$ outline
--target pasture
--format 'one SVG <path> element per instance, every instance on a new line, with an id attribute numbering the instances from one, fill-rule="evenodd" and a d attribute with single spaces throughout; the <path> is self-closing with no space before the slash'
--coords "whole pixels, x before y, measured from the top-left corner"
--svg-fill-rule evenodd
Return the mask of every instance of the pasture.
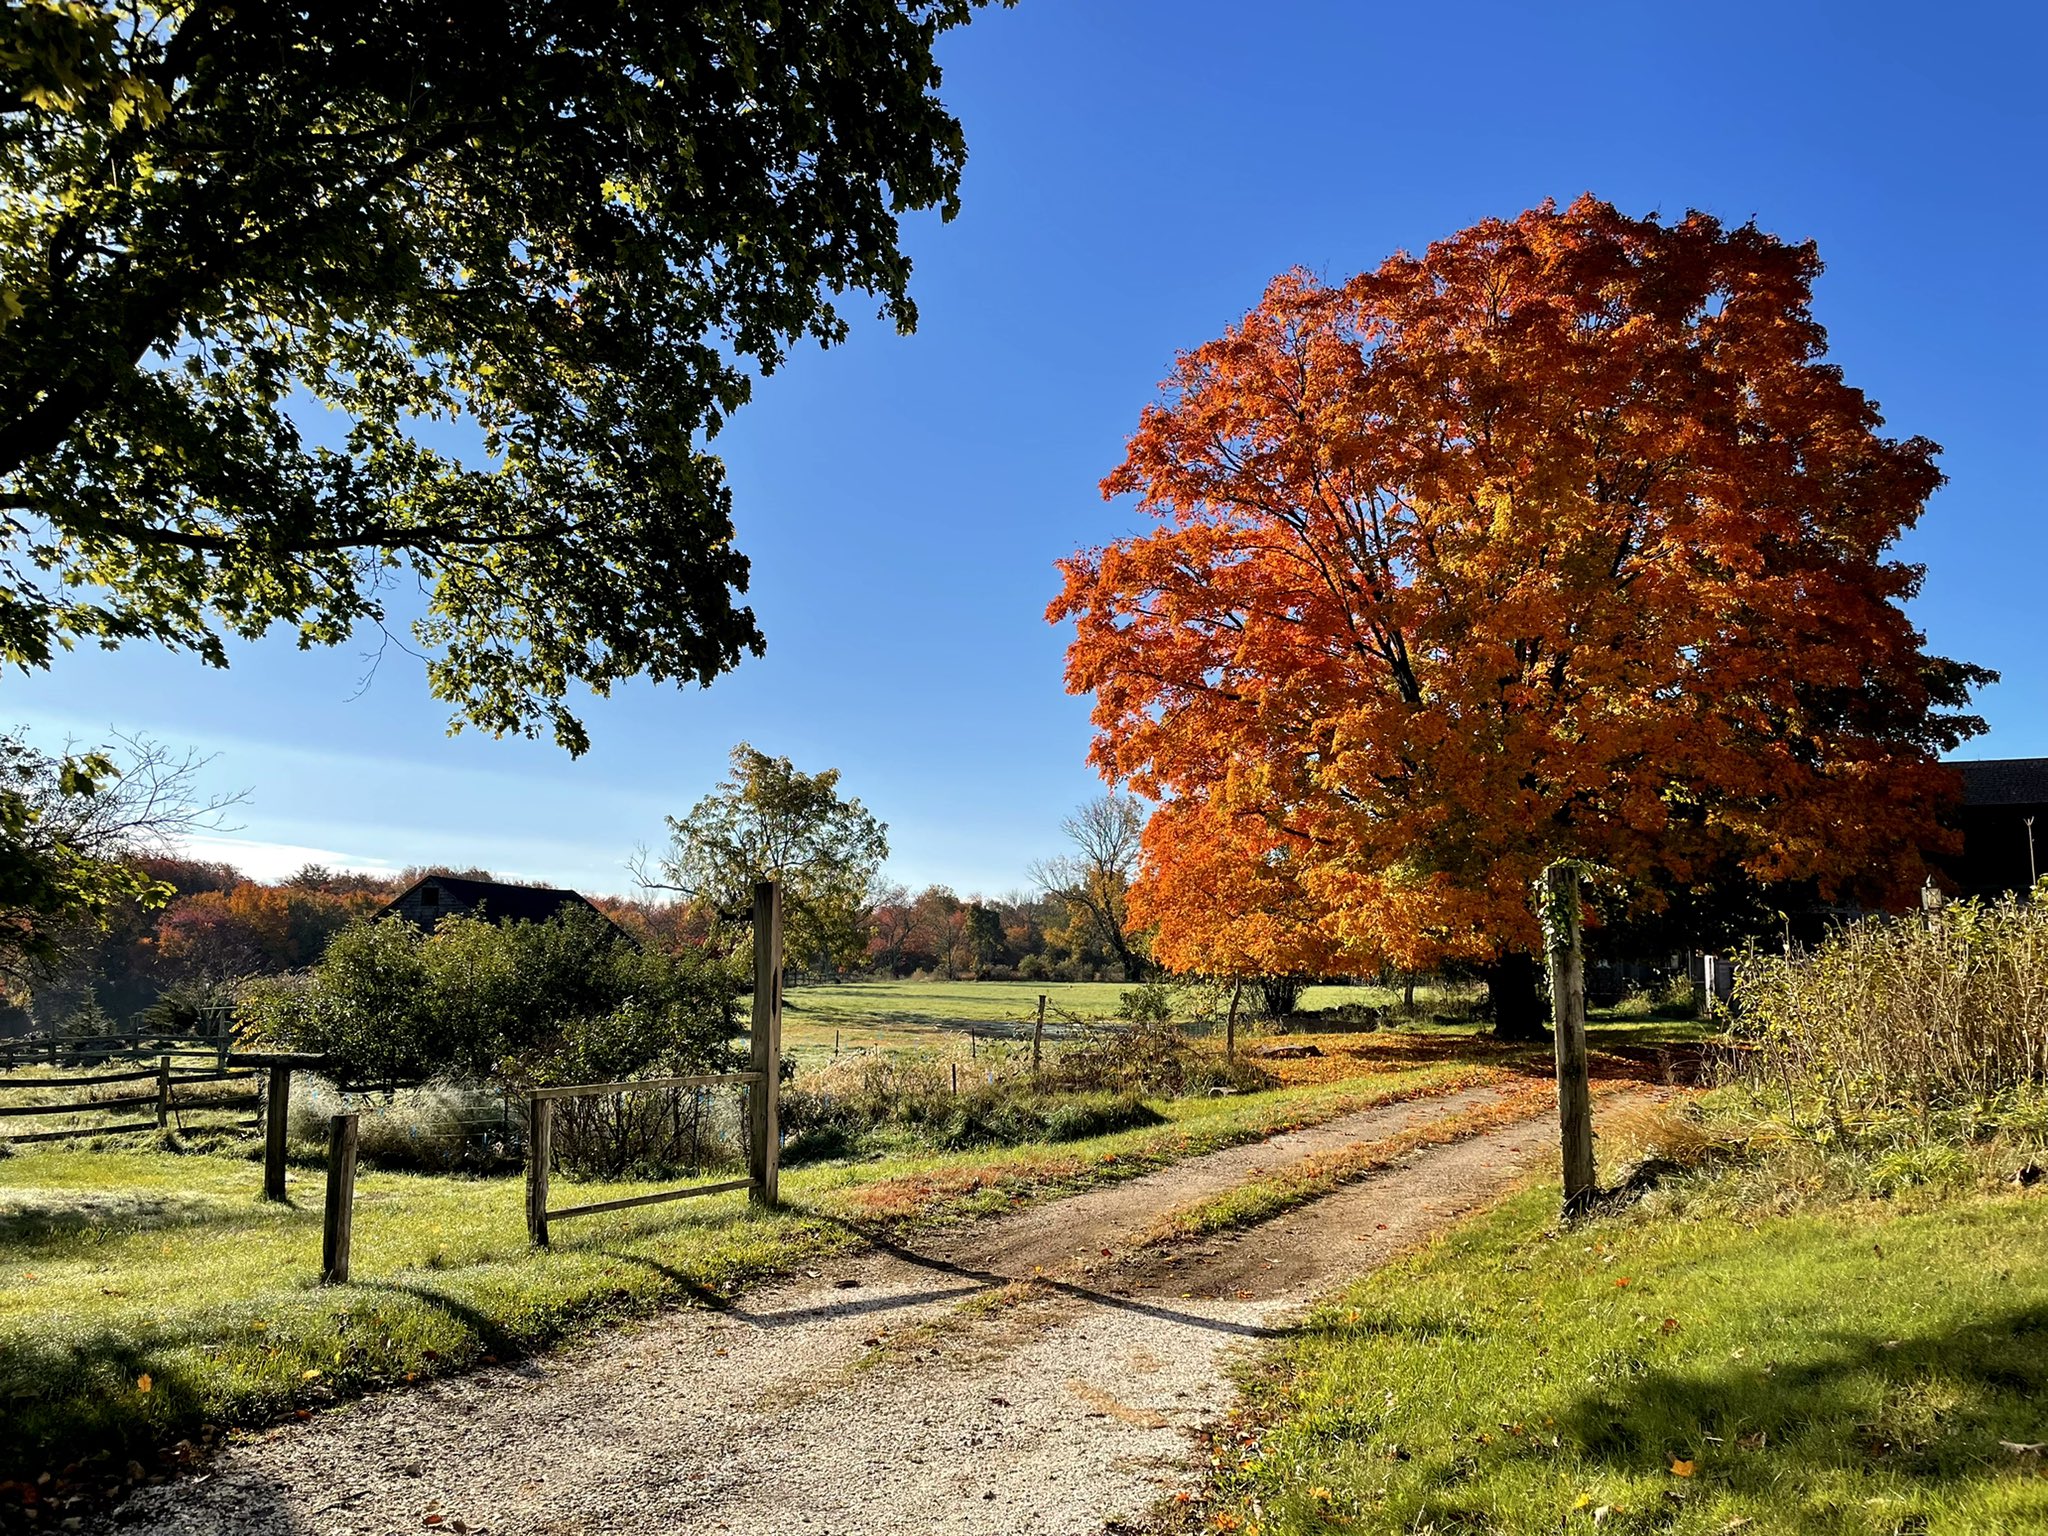
<path id="1" fill-rule="evenodd" d="M 1113 1024 L 1125 982 L 861 980 L 793 985 L 784 996 L 783 1044 L 804 1068 L 830 1058 L 836 1042 L 840 1051 L 922 1052 L 967 1060 L 983 1040 L 1029 1039 L 1040 995 L 1047 997 L 1048 1032 L 1056 1035 L 1079 1021 Z M 1402 1001 L 1398 989 L 1361 985 L 1319 985 L 1305 989 L 1301 1007 L 1314 1010 L 1353 1002 L 1391 1009 Z M 1431 1009 L 1464 1002 L 1474 994 L 1471 987 L 1448 989 L 1426 984 L 1417 988 L 1417 1015 L 1426 1019 Z M 1195 1034 L 1221 1033 L 1219 1018 L 1181 1021 Z M 1242 1035 L 1260 1032 L 1248 998 L 1239 1024 Z"/>

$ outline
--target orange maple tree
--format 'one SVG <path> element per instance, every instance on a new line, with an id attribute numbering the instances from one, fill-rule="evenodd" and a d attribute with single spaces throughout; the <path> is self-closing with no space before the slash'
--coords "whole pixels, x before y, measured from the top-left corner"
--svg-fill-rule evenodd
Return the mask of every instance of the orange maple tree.
<path id="1" fill-rule="evenodd" d="M 1290 272 L 1225 336 L 1181 356 L 1102 491 L 1135 494 L 1156 528 L 1068 558 L 1048 619 L 1074 622 L 1067 686 L 1094 695 L 1094 763 L 1161 805 L 1147 827 L 1130 921 L 1157 929 L 1156 955 L 1176 970 L 1325 974 L 1462 961 L 1535 971 L 1530 881 L 1559 856 L 1605 864 L 1639 904 L 1713 874 L 1888 900 L 1918 884 L 1953 780 L 1936 756 L 1984 727 L 1964 709 L 1985 670 L 1931 655 L 1903 609 L 1922 572 L 1887 555 L 1941 481 L 1931 441 L 1885 437 L 1877 409 L 1830 364 L 1810 304 L 1816 250 L 1695 213 L 1667 226 L 1590 198 L 1492 221 L 1337 285 Z"/>

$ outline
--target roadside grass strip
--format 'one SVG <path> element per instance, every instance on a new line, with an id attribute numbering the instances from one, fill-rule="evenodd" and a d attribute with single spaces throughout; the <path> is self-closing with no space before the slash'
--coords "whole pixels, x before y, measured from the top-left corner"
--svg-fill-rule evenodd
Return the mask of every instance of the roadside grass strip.
<path id="1" fill-rule="evenodd" d="M 860 1248 L 867 1230 L 988 1214 L 1365 1108 L 1507 1079 L 1500 1066 L 1442 1062 L 1347 1082 L 1162 1104 L 1167 1122 L 1072 1143 L 919 1155 L 784 1170 L 784 1211 L 753 1213 L 739 1194 L 591 1218 L 568 1229 L 550 1251 L 528 1249 L 521 1179 L 402 1173 L 364 1166 L 357 1187 L 352 1285 L 319 1287 L 320 1175 L 294 1169 L 289 1206 L 258 1200 L 261 1167 L 243 1156 L 75 1149 L 0 1157 L 0 1478 L 90 1487 L 178 1442 L 309 1413 L 383 1386 L 452 1374 L 538 1350 L 682 1301 L 717 1306 L 744 1285 Z M 655 1184 L 579 1182 L 578 1196 L 594 1200 L 645 1193 Z"/>
<path id="2" fill-rule="evenodd" d="M 1210 1493 L 1179 1504 L 1185 1527 L 1258 1536 L 1310 1533 L 1565 1533 L 1787 1536 L 1990 1536 L 2048 1529 L 2048 1197 L 2030 1193 L 1967 1197 L 1905 1214 L 1873 1201 L 1787 1215 L 1750 1212 L 1673 1221 L 1652 1206 L 1558 1228 L 1556 1186 L 1531 1187 L 1320 1308 L 1292 1341 L 1248 1373 L 1246 1404 L 1213 1439 Z"/>

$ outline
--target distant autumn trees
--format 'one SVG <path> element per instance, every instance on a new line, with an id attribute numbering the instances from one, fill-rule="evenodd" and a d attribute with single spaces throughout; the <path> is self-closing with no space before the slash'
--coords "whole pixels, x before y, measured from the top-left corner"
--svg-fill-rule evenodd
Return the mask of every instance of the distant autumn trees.
<path id="1" fill-rule="evenodd" d="M 1590 199 L 1488 222 L 1339 284 L 1289 273 L 1227 334 L 1182 356 L 1102 490 L 1134 495 L 1156 528 L 1068 558 L 1049 619 L 1075 623 L 1066 681 L 1094 698 L 1094 763 L 1160 805 L 1146 829 L 1129 921 L 1157 928 L 1156 956 L 1170 968 L 1226 973 L 1409 971 L 1457 960 L 1491 968 L 1505 1032 L 1531 1026 L 1537 934 L 1529 883 L 1554 858 L 1582 858 L 1611 869 L 1628 906 L 1653 911 L 1694 882 L 1814 882 L 1821 892 L 1890 901 L 1919 883 L 1951 780 L 1935 757 L 1983 728 L 1966 705 L 1984 670 L 1931 655 L 1903 610 L 1922 573 L 1889 553 L 1941 480 L 1930 441 L 1884 436 L 1878 410 L 1831 365 L 1810 302 L 1816 251 L 1694 213 L 1669 226 Z"/>

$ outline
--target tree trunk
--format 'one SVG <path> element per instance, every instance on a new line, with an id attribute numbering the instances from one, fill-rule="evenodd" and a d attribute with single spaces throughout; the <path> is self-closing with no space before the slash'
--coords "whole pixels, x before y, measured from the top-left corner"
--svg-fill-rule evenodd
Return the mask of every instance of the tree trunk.
<path id="1" fill-rule="evenodd" d="M 1512 952 L 1479 969 L 1486 986 L 1494 1020 L 1494 1035 L 1498 1040 L 1521 1043 L 1547 1041 L 1552 1037 L 1544 1024 L 1546 1005 L 1538 983 L 1541 973 L 1536 956 Z"/>

